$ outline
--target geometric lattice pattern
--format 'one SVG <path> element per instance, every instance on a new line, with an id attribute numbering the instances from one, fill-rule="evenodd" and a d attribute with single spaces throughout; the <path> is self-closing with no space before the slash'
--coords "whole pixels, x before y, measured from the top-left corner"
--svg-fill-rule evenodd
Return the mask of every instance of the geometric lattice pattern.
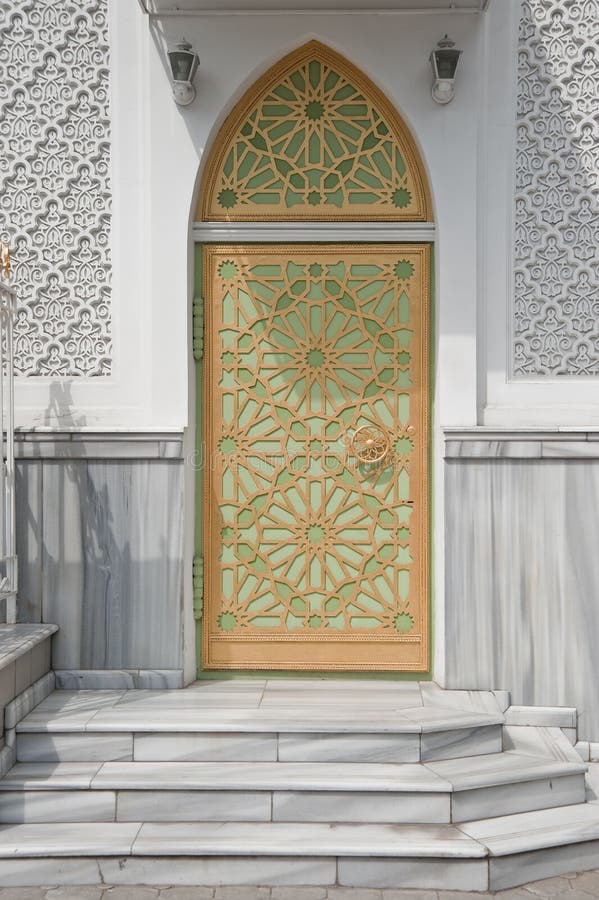
<path id="1" fill-rule="evenodd" d="M 223 128 L 208 165 L 202 218 L 211 220 L 274 219 L 368 219 L 425 220 L 428 212 L 420 164 L 408 130 L 382 93 L 344 59 L 315 41 L 281 61 L 246 94 Z"/>
<path id="2" fill-rule="evenodd" d="M 521 12 L 518 81 L 517 171 L 516 205 L 514 374 L 532 376 L 595 376 L 599 374 L 599 261 L 597 251 L 599 240 L 599 104 L 599 0 L 523 0 Z"/>
<path id="3" fill-rule="evenodd" d="M 63 376 L 99 376 L 111 374 L 110 307 L 110 143 L 107 0 L 0 0 L 0 238 L 10 242 L 19 302 L 15 327 L 15 370 L 18 375 Z"/>
<path id="4" fill-rule="evenodd" d="M 211 454 L 207 559 L 210 563 L 208 629 L 221 648 L 266 637 L 264 668 L 270 664 L 273 635 L 288 637 L 287 662 L 302 667 L 351 667 L 357 656 L 351 642 L 380 639 L 384 667 L 400 667 L 420 654 L 426 617 L 425 554 L 422 529 L 426 516 L 426 363 L 422 340 L 424 249 L 405 246 L 365 249 L 313 246 L 207 249 L 207 333 L 211 335 L 206 396 L 211 412 Z M 357 428 L 374 425 L 389 438 L 389 453 L 379 464 L 360 463 L 350 442 Z M 309 660 L 305 658 L 304 642 L 313 642 Z M 376 653 L 371 653 L 369 664 L 376 667 Z M 409 647 L 402 660 L 401 643 Z M 394 664 L 386 665 L 385 651 Z"/>

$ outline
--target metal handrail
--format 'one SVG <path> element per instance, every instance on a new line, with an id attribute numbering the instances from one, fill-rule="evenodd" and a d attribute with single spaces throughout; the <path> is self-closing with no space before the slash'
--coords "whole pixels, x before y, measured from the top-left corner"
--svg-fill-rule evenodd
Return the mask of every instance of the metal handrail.
<path id="1" fill-rule="evenodd" d="M 6 601 L 6 623 L 15 623 L 17 618 L 17 576 L 15 490 L 14 439 L 14 383 L 13 328 L 16 304 L 16 292 L 11 283 L 10 251 L 8 245 L 0 241 L 0 414 L 2 418 L 2 464 L 0 472 L 0 601 Z"/>

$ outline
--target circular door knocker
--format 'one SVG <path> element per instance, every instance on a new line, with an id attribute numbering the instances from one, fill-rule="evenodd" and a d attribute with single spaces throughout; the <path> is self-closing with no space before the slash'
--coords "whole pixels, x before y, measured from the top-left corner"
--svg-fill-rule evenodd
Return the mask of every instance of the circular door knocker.
<path id="1" fill-rule="evenodd" d="M 377 426 L 371 425 L 365 425 L 356 429 L 351 438 L 351 447 L 355 456 L 360 463 L 376 464 L 383 461 L 389 452 L 390 448 L 390 441 L 388 436 L 382 429 Z"/>

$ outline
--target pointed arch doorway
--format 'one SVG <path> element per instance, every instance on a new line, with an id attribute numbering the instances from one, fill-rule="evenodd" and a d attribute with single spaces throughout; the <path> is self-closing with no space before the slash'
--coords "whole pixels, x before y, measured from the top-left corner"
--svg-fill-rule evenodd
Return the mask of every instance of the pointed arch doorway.
<path id="1" fill-rule="evenodd" d="M 431 248 L 430 201 L 423 165 L 405 124 L 380 90 L 344 58 L 314 40 L 277 63 L 246 93 L 224 124 L 207 161 L 198 208 L 196 233 L 203 238 L 202 271 L 205 329 L 200 402 L 206 460 L 203 474 L 201 530 L 204 562 L 203 611 L 199 624 L 203 669 L 347 671 L 427 671 L 429 647 L 429 321 Z M 234 228 L 239 241 L 223 243 L 222 232 Z"/>

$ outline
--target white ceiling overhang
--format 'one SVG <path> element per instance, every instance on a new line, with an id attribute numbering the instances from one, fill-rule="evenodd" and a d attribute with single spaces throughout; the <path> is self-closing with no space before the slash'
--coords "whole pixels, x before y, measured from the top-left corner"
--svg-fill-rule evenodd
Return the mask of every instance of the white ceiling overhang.
<path id="1" fill-rule="evenodd" d="M 138 0 L 144 12 L 155 15 L 203 14 L 252 13 L 271 13 L 276 14 L 302 12 L 320 13 L 329 12 L 346 12 L 366 14 L 404 12 L 434 13 L 449 12 L 460 13 L 485 11 L 491 0 L 369 0 L 309 0 Z"/>

